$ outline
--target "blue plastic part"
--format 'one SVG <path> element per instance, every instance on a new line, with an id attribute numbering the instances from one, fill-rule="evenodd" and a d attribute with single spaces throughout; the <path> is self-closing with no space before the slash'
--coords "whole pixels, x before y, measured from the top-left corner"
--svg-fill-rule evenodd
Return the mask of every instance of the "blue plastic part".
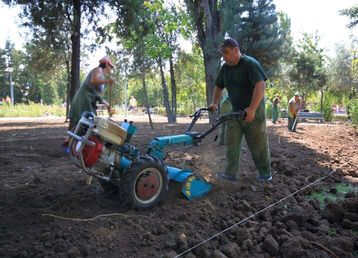
<path id="1" fill-rule="evenodd" d="M 189 200 L 196 199 L 194 198 L 199 198 L 205 195 L 212 189 L 212 185 L 207 182 L 203 179 L 195 176 L 191 170 L 186 170 L 173 167 L 169 166 L 168 165 L 166 169 L 169 179 L 177 182 L 184 183 L 181 191 L 184 196 Z"/>
<path id="2" fill-rule="evenodd" d="M 177 168 L 169 166 L 167 166 L 166 169 L 168 176 L 169 179 L 178 182 L 184 182 L 189 176 L 193 175 L 192 171 L 190 170 L 184 170 Z"/>
<path id="3" fill-rule="evenodd" d="M 148 149 L 148 154 L 155 157 L 161 159 L 162 161 L 165 157 L 164 147 L 175 144 L 192 145 L 193 141 L 193 138 L 189 135 L 184 134 L 180 134 L 180 135 L 169 136 L 157 137 L 152 140 Z"/>
<path id="4" fill-rule="evenodd" d="M 123 156 L 122 156 L 120 160 L 120 169 L 128 169 L 130 166 L 132 162 L 132 161 Z"/>
<path id="5" fill-rule="evenodd" d="M 208 183 L 202 179 L 193 175 L 189 177 L 188 177 L 183 187 L 182 188 L 182 192 L 185 197 L 189 200 L 202 197 L 212 190 L 212 185 Z"/>

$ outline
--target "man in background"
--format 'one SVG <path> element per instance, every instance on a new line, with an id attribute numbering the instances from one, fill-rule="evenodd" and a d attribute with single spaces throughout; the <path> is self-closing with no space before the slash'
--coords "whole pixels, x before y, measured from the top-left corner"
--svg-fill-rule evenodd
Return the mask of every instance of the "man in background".
<path id="1" fill-rule="evenodd" d="M 288 109 L 288 130 L 294 132 L 296 131 L 297 123 L 298 122 L 297 117 L 298 112 L 301 106 L 301 100 L 298 92 L 296 92 L 294 96 L 289 100 Z"/>
<path id="2" fill-rule="evenodd" d="M 278 95 L 275 95 L 277 96 L 273 99 L 272 104 L 272 121 L 274 125 L 277 121 L 279 117 L 279 107 L 280 99 Z"/>

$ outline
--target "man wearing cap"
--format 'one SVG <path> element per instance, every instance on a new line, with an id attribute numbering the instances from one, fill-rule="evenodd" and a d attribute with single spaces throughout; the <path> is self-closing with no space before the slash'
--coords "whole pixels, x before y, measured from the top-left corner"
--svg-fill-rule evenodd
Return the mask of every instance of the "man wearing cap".
<path id="1" fill-rule="evenodd" d="M 227 160 L 227 164 L 225 172 L 220 172 L 216 175 L 222 179 L 233 181 L 238 179 L 239 166 L 242 136 L 245 136 L 246 141 L 251 153 L 257 169 L 259 172 L 259 181 L 267 181 L 272 180 L 270 164 L 270 155 L 266 130 L 265 103 L 264 104 L 265 82 L 267 78 L 260 63 L 252 57 L 241 54 L 238 43 L 232 38 L 225 39 L 220 49 L 222 55 L 225 63 L 221 68 L 216 80 L 213 96 L 213 103 L 208 107 L 212 110 L 216 110 L 224 87 L 228 90 L 229 97 L 233 111 L 246 110 L 246 116 L 244 120 L 229 121 L 227 131 L 227 150 L 226 154 Z"/>
<path id="2" fill-rule="evenodd" d="M 294 96 L 289 100 L 288 111 L 288 130 L 294 132 L 296 131 L 297 121 L 297 115 L 299 110 L 301 106 L 301 102 L 300 97 L 298 92 L 296 92 Z"/>
<path id="3" fill-rule="evenodd" d="M 280 99 L 278 95 L 276 95 L 272 102 L 272 120 L 273 124 L 277 124 L 276 123 L 279 117 L 279 109 Z"/>
<path id="4" fill-rule="evenodd" d="M 97 101 L 107 106 L 106 107 L 111 115 L 112 111 L 110 105 L 102 98 L 105 87 L 105 85 L 109 85 L 113 84 L 113 79 L 109 78 L 113 65 L 111 61 L 108 57 L 104 57 L 99 60 L 99 66 L 91 70 L 82 84 L 80 88 L 76 93 L 72 101 L 70 112 L 69 114 L 70 120 L 69 130 L 72 130 L 76 126 L 82 115 L 82 113 L 86 111 L 96 113 L 96 103 Z"/>

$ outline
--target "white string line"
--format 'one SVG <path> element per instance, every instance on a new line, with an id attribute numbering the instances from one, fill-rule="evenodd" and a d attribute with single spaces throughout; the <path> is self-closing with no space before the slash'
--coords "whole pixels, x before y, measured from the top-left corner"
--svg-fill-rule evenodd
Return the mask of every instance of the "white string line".
<path id="1" fill-rule="evenodd" d="M 336 171 L 332 171 L 327 175 L 325 176 L 320 178 L 313 182 L 290 194 L 276 202 L 271 204 L 268 206 L 243 219 L 240 221 L 221 231 L 217 233 L 205 240 L 184 251 L 173 258 L 177 258 L 180 257 L 198 247 L 215 238 L 229 230 L 236 226 L 237 226 L 246 222 L 252 218 L 265 211 L 266 210 L 271 208 L 275 206 L 285 200 L 293 196 L 307 188 L 325 179 L 334 173 Z"/>

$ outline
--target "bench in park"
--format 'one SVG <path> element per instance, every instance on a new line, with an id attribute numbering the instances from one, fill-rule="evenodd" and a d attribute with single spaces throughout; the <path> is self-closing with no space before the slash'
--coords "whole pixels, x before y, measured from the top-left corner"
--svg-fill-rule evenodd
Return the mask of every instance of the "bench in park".
<path id="1" fill-rule="evenodd" d="M 317 120 L 321 123 L 322 122 L 324 122 L 324 118 L 322 114 L 323 113 L 317 112 L 313 112 L 299 111 L 298 115 L 298 119 L 299 121 L 312 120 Z"/>

